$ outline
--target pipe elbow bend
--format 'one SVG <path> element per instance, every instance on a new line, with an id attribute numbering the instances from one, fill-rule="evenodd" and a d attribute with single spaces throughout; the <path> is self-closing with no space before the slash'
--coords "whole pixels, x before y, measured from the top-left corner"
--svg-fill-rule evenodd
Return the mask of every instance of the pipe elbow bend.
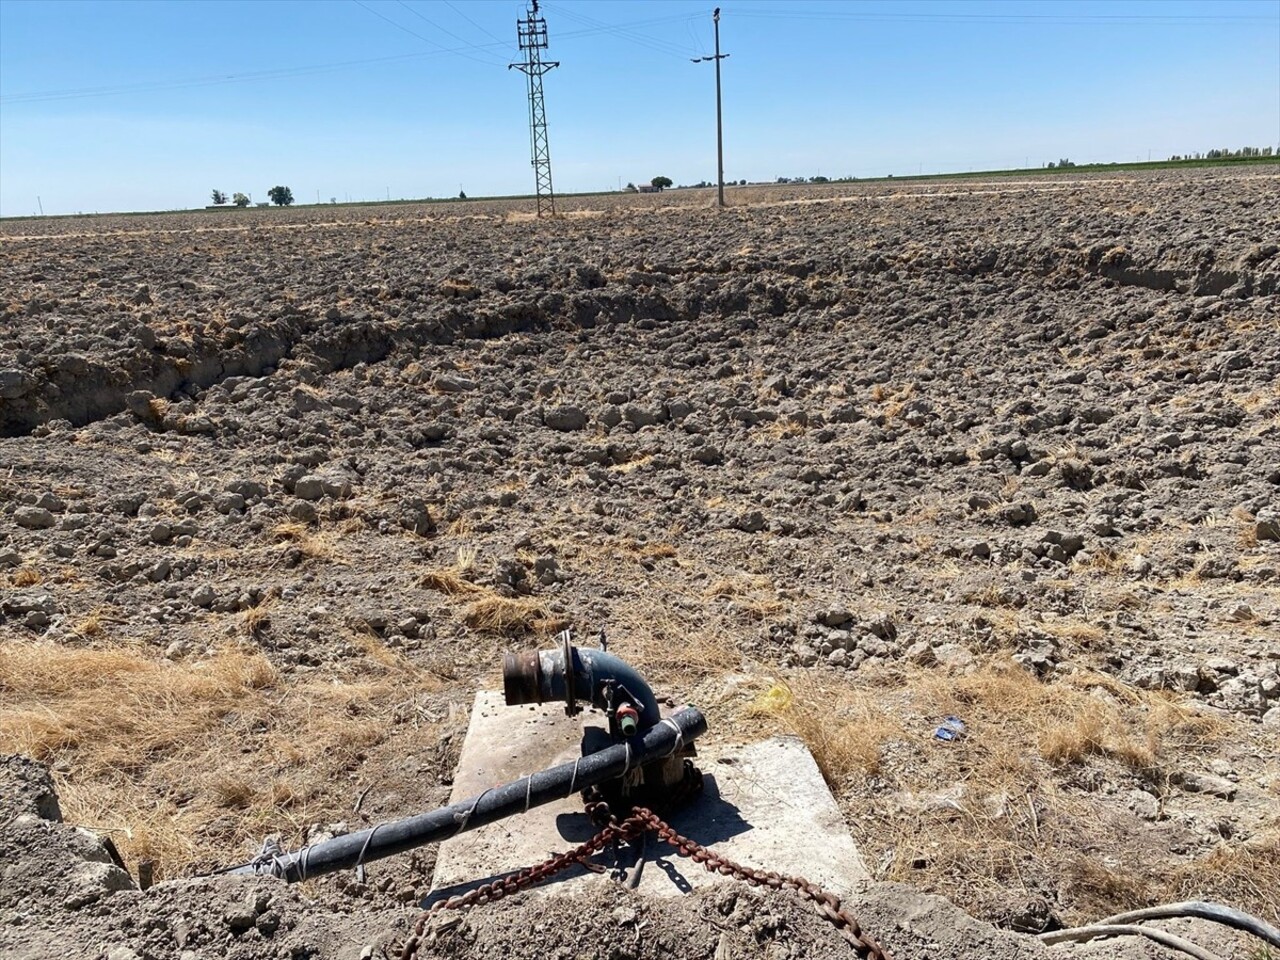
<path id="1" fill-rule="evenodd" d="M 602 710 L 608 709 L 609 688 L 623 688 L 633 701 L 640 715 L 638 724 L 643 731 L 662 721 L 659 706 L 651 688 L 637 670 L 621 658 L 602 650 L 581 648 L 566 643 L 561 649 L 507 655 L 504 661 L 504 697 L 509 705 L 563 701 L 571 705 L 583 700 Z"/>

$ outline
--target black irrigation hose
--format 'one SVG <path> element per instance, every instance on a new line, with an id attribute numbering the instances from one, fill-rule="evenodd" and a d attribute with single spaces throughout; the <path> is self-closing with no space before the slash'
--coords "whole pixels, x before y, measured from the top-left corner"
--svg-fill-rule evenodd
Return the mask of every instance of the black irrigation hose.
<path id="1" fill-rule="evenodd" d="M 1040 941 L 1049 944 L 1064 942 L 1080 942 L 1109 936 L 1136 936 L 1145 937 L 1173 950 L 1185 953 L 1197 960 L 1224 960 L 1218 955 L 1206 950 L 1187 940 L 1159 929 L 1142 927 L 1135 924 L 1116 924 L 1100 923 L 1093 925 L 1050 932 L 1039 936 Z"/>
<path id="2" fill-rule="evenodd" d="M 1106 924 L 1132 923 L 1144 920 L 1189 917 L 1203 919 L 1229 926 L 1248 933 L 1280 949 L 1280 930 L 1257 917 L 1229 907 L 1201 901 L 1188 901 L 1127 912 L 1110 917 L 1099 922 Z"/>
<path id="3" fill-rule="evenodd" d="M 685 707 L 626 742 L 488 790 L 474 798 L 432 811 L 314 844 L 295 852 L 262 857 L 224 872 L 272 875 L 293 883 L 314 876 L 357 867 L 363 863 L 404 852 L 518 814 L 619 777 L 644 762 L 672 755 L 707 730 L 705 717 L 694 707 Z"/>
<path id="4" fill-rule="evenodd" d="M 1138 926 L 1138 922 L 1146 920 L 1182 918 L 1198 918 L 1222 924 L 1250 934 L 1276 947 L 1280 947 L 1280 931 L 1261 919 L 1233 908 L 1201 901 L 1188 901 L 1122 913 L 1104 919 L 1096 924 L 1041 934 L 1038 939 L 1046 943 L 1089 940 L 1098 937 L 1126 935 L 1144 936 L 1201 960 L 1218 960 L 1216 955 L 1184 939 L 1160 930 Z"/>

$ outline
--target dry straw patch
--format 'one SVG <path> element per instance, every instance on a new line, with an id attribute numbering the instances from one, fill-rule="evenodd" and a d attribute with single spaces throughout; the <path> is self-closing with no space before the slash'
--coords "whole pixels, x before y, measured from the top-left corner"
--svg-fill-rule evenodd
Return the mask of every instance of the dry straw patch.
<path id="1" fill-rule="evenodd" d="M 1134 690 L 1105 675 L 1080 672 L 1046 684 L 1010 661 L 993 656 L 962 676 L 912 669 L 884 674 L 874 693 L 837 688 L 798 692 L 779 714 L 800 717 L 791 728 L 806 739 L 860 831 L 869 859 L 881 863 L 881 877 L 941 891 L 970 908 L 981 908 L 984 895 L 1002 895 L 1027 884 L 1025 873 L 1062 878 L 1068 885 L 1067 908 L 1078 916 L 1171 894 L 1173 875 L 1159 853 L 1130 874 L 1100 866 L 1082 841 L 1125 844 L 1123 821 L 1100 820 L 1095 800 L 1058 787 L 1086 770 L 1110 769 L 1109 777 L 1138 776 L 1159 794 L 1187 755 L 1208 750 L 1228 732 L 1224 722 L 1195 712 L 1165 695 Z M 932 738 L 932 729 L 946 715 L 960 716 L 967 724 L 966 738 L 943 745 Z M 1234 890 L 1243 896 L 1247 877 L 1259 885 L 1266 870 L 1244 864 Z M 832 734 L 850 714 L 849 729 Z M 875 782 L 888 796 L 867 789 Z"/>
<path id="2" fill-rule="evenodd" d="M 1208 899 L 1226 903 L 1249 903 L 1256 914 L 1267 918 L 1273 923 L 1280 922 L 1280 820 L 1272 827 L 1243 844 L 1235 847 L 1221 846 L 1196 862 L 1171 870 L 1166 882 L 1169 900 Z"/>
<path id="3" fill-rule="evenodd" d="M 1036 628 L 1040 631 L 1081 647 L 1090 647 L 1103 639 L 1106 633 L 1101 626 L 1073 617 L 1065 617 L 1058 619 L 1045 619 L 1035 624 Z"/>
<path id="4" fill-rule="evenodd" d="M 633 472 L 646 466 L 653 461 L 655 455 L 648 453 L 635 456 L 629 459 L 616 460 L 607 467 L 608 471 L 618 473 L 628 473 Z"/>
<path id="5" fill-rule="evenodd" d="M 43 582 L 44 578 L 42 574 L 37 568 L 30 566 L 21 566 L 12 573 L 11 578 L 12 585 L 17 588 L 21 588 L 39 585 Z"/>
<path id="6" fill-rule="evenodd" d="M 636 540 L 622 540 L 618 546 L 621 551 L 641 562 L 676 558 L 679 552 L 675 546 L 665 542 L 642 541 Z"/>
<path id="7" fill-rule="evenodd" d="M 680 617 L 678 607 L 659 593 L 627 604 L 617 612 L 609 625 L 609 635 L 617 641 L 610 649 L 638 668 L 647 677 L 653 680 L 677 683 L 684 691 L 697 680 L 735 670 L 740 664 L 736 636 L 718 626 Z"/>
<path id="8" fill-rule="evenodd" d="M 1106 757 L 1136 771 L 1155 775 L 1171 750 L 1207 744 L 1223 731 L 1217 722 L 1157 694 L 1134 691 L 1105 675 L 1081 672 L 1054 683 L 1043 683 L 1013 662 L 993 658 L 973 673 L 955 677 L 934 673 L 920 676 L 912 686 L 913 700 L 923 708 L 930 704 L 937 713 L 971 718 L 972 735 L 965 745 L 966 751 L 979 751 L 966 759 L 979 770 L 998 780 L 1002 772 L 1028 772 L 1025 760 L 1013 761 L 999 745 L 1017 743 L 1019 756 L 1028 754 L 1024 747 L 1033 745 L 1038 756 L 1052 765 L 1075 763 L 1090 757 Z"/>
<path id="9" fill-rule="evenodd" d="M 806 432 L 805 426 L 794 421 L 774 420 L 753 430 L 751 436 L 751 443 L 759 445 L 775 444 L 782 440 L 803 436 Z"/>
<path id="10" fill-rule="evenodd" d="M 1169 866 L 1162 849 L 1136 851 L 1129 869 L 1099 864 L 1095 845 L 1130 846 L 1132 826 L 1120 816 L 1105 815 L 1093 796 L 1059 788 L 1060 783 L 1110 767 L 1109 777 L 1139 777 L 1159 794 L 1188 755 L 1211 750 L 1229 732 L 1226 722 L 1194 712 L 1166 695 L 1134 690 L 1106 675 L 1080 672 L 1046 684 L 1006 658 L 990 657 L 962 675 L 899 666 L 850 681 L 804 672 L 776 681 L 751 668 L 728 685 L 708 679 L 699 695 L 715 713 L 715 727 L 749 739 L 783 731 L 803 738 L 843 806 L 869 862 L 879 864 L 878 876 L 940 892 L 979 912 L 1012 891 L 1053 878 L 1062 885 L 1066 917 L 1079 919 L 1157 899 L 1176 900 L 1195 891 L 1192 871 Z M 1243 850 L 1215 855 L 1195 869 L 1221 869 L 1212 886 L 1228 902 L 1274 908 L 1276 868 L 1264 853 L 1277 847 L 1275 837 Z M 931 736 L 939 721 L 952 713 L 967 720 L 967 737 L 943 744 Z"/>
<path id="11" fill-rule="evenodd" d="M 320 561 L 344 563 L 338 556 L 336 537 L 330 533 L 315 531 L 305 523 L 291 521 L 278 524 L 271 531 L 277 541 L 293 543 L 304 557 Z"/>
<path id="12" fill-rule="evenodd" d="M 767 719 L 806 742 L 828 784 L 839 790 L 854 775 L 874 775 L 879 773 L 886 744 L 903 733 L 901 721 L 880 706 L 868 692 L 806 679 L 795 688 L 785 682 L 776 683 L 747 707 L 746 716 Z"/>
<path id="13" fill-rule="evenodd" d="M 119 611 L 109 606 L 98 606 L 72 627 L 72 632 L 77 636 L 88 639 L 98 638 L 105 635 L 109 626 L 124 624 L 125 621 L 119 617 Z"/>
<path id="14" fill-rule="evenodd" d="M 358 767 L 369 749 L 393 737 L 412 735 L 413 727 L 394 724 L 398 705 L 436 687 L 433 681 L 386 651 L 346 665 L 346 676 L 315 676 L 297 684 L 282 678 L 260 654 L 231 645 L 192 665 L 160 660 L 150 648 L 122 643 L 105 649 L 75 649 L 43 644 L 9 643 L 0 650 L 0 751 L 23 753 L 56 766 L 62 808 L 69 821 L 110 833 L 129 863 L 151 858 L 160 877 L 178 877 L 194 866 L 239 859 L 267 833 L 279 833 L 296 845 L 307 823 L 337 817 L 350 803 L 347 774 Z"/>
<path id="15" fill-rule="evenodd" d="M 510 598 L 490 592 L 470 602 L 463 611 L 463 620 L 469 627 L 482 633 L 503 636 L 529 633 L 540 627 L 539 632 L 553 632 L 549 625 L 550 612 L 540 601 L 530 598 Z"/>
<path id="16" fill-rule="evenodd" d="M 729 600 L 731 609 L 750 622 L 758 622 L 778 616 L 786 610 L 787 604 L 778 598 L 777 593 L 771 580 L 763 576 L 734 576 L 714 580 L 701 595 L 704 600 L 720 599 Z"/>
<path id="17" fill-rule="evenodd" d="M 468 577 L 476 567 L 477 550 L 466 546 L 459 548 L 454 565 L 426 571 L 420 578 L 419 585 L 452 597 L 467 598 L 468 602 L 462 611 L 462 620 L 472 629 L 480 633 L 495 636 L 515 636 L 532 633 L 543 635 L 555 632 L 563 623 L 554 617 L 542 601 L 529 597 L 507 597 L 488 586 L 472 582 Z"/>
<path id="18" fill-rule="evenodd" d="M 274 597 L 270 597 L 259 604 L 244 611 L 240 615 L 240 622 L 247 636 L 251 638 L 256 638 L 270 627 L 270 611 Z"/>
<path id="19" fill-rule="evenodd" d="M 458 549 L 454 564 L 450 567 L 430 570 L 423 574 L 419 582 L 423 587 L 452 596 L 480 593 L 485 589 L 466 578 L 474 570 L 478 553 L 475 548 L 465 546 Z"/>

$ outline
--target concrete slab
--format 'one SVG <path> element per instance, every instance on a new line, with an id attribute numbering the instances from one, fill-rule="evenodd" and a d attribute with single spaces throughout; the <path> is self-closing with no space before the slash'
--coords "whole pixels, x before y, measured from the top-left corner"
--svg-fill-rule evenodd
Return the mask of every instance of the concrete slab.
<path id="1" fill-rule="evenodd" d="M 778 737 L 739 748 L 699 742 L 697 764 L 706 777 L 703 796 L 670 818 L 674 829 L 745 865 L 803 876 L 844 897 L 869 874 L 811 754 L 797 738 Z M 470 798 L 490 787 L 578 757 L 583 727 L 579 718 L 567 718 L 560 706 L 508 707 L 499 692 L 483 691 L 477 695 L 457 769 L 450 803 Z M 588 839 L 594 832 L 576 795 L 445 841 L 439 849 L 429 902 L 462 892 L 565 851 Z M 650 836 L 637 889 L 653 896 L 678 895 L 717 878 Z M 600 880 L 598 875 L 576 868 L 539 888 L 547 895 L 572 895 L 584 883 Z M 616 877 L 634 877 L 634 858 L 619 865 L 607 850 L 596 861 Z"/>

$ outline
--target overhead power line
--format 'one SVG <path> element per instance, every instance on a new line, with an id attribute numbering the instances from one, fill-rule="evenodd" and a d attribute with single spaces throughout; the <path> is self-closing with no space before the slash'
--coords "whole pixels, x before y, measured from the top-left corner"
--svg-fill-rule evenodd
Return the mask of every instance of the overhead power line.
<path id="1" fill-rule="evenodd" d="M 1098 14 L 1072 13 L 1050 14 L 1022 13 L 999 13 L 977 14 L 940 12 L 934 13 L 914 13 L 904 12 L 878 13 L 849 10 L 807 10 L 788 7 L 775 9 L 755 8 L 734 11 L 735 17 L 760 19 L 902 23 L 944 23 L 1069 25 L 1076 24 L 1115 25 L 1173 25 L 1196 26 L 1214 23 L 1245 25 L 1280 22 L 1276 16 L 1215 14 Z"/>
<path id="2" fill-rule="evenodd" d="M 499 43 L 505 44 L 507 42 L 471 18 L 462 10 L 457 7 L 449 0 L 443 0 L 446 6 L 453 11 L 459 16 L 486 35 Z"/>
<path id="3" fill-rule="evenodd" d="M 172 80 L 145 81 L 134 83 L 38 92 L 0 97 L 0 103 L 41 102 L 159 91 L 251 81 L 281 79 L 360 66 L 402 61 L 431 56 L 445 51 L 424 51 L 424 52 L 336 62 L 287 68 Z"/>
<path id="4" fill-rule="evenodd" d="M 428 18 L 403 0 L 395 0 L 398 4 L 412 14 L 430 25 L 434 28 L 459 41 L 470 46 L 488 56 L 492 57 L 494 63 L 502 65 L 503 61 L 477 45 Z"/>
<path id="5" fill-rule="evenodd" d="M 559 16 L 566 17 L 617 37 L 662 54 L 683 60 L 690 59 L 691 49 L 676 43 L 640 33 L 625 24 L 610 24 L 585 14 L 580 13 L 559 4 L 543 4 Z M 686 21 L 690 22 L 697 19 L 696 15 L 668 18 L 672 22 Z"/>
<path id="6" fill-rule="evenodd" d="M 433 46 L 442 52 L 446 52 L 443 45 L 419 33 L 374 9 L 361 0 L 351 0 L 354 4 L 405 33 Z M 468 43 L 466 48 L 447 51 L 456 55 L 488 65 L 494 65 L 499 62 L 494 59 L 482 59 L 466 52 L 470 49 L 479 49 L 474 45 Z M 436 25 L 403 3 L 403 0 L 397 0 L 404 8 L 434 26 Z M 457 39 L 456 35 L 449 34 Z"/>
<path id="7" fill-rule="evenodd" d="M 45 102 L 164 91 L 235 83 L 282 79 L 366 66 L 380 65 L 450 54 L 465 53 L 475 50 L 510 49 L 510 42 L 498 40 L 492 43 L 472 44 L 461 48 L 443 47 L 411 53 L 330 62 L 326 63 L 225 74 L 50 90 L 0 96 L 0 104 Z M 558 42 L 601 35 L 623 27 L 641 27 L 687 20 L 686 15 L 647 19 L 625 24 L 583 28 L 558 35 Z"/>

